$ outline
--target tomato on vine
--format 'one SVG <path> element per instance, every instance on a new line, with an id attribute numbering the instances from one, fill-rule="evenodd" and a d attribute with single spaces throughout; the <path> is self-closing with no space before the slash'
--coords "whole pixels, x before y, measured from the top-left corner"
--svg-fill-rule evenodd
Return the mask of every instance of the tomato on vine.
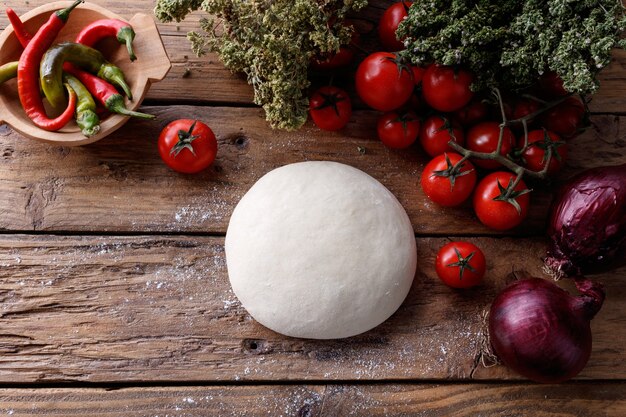
<path id="1" fill-rule="evenodd" d="M 477 179 L 476 172 L 471 162 L 467 161 L 461 162 L 462 156 L 456 153 L 449 152 L 439 155 L 430 161 L 425 167 L 421 177 L 421 185 L 424 192 L 430 200 L 440 205 L 447 207 L 451 207 L 459 205 L 468 199 L 475 187 Z"/>
<path id="2" fill-rule="evenodd" d="M 554 174 L 560 170 L 567 155 L 567 145 L 557 134 L 541 129 L 535 130 L 528 133 L 528 144 L 521 156 L 523 164 L 531 171 L 539 172 L 543 170 L 547 162 L 547 151 L 551 148 L 551 154 L 550 161 L 547 172 L 550 175 Z M 524 138 L 522 137 L 517 145 L 521 150 L 524 146 Z"/>
<path id="3" fill-rule="evenodd" d="M 443 116 L 434 115 L 427 118 L 423 123 L 420 135 L 420 142 L 424 150 L 429 156 L 434 157 L 447 152 L 455 152 L 448 144 L 452 140 L 463 147 L 464 144 L 464 137 L 463 130 L 455 123 Z"/>
<path id="4" fill-rule="evenodd" d="M 161 158 L 168 166 L 178 172 L 185 173 L 196 173 L 205 169 L 214 162 L 217 152 L 217 140 L 212 130 L 205 124 L 197 120 L 185 119 L 179 119 L 168 124 L 162 131 L 158 139 L 158 147 Z"/>
<path id="5" fill-rule="evenodd" d="M 574 97 L 569 97 L 553 108 L 547 110 L 541 117 L 541 125 L 547 129 L 565 138 L 573 137 L 580 130 L 586 111 L 584 105 L 580 100 Z"/>
<path id="6" fill-rule="evenodd" d="M 420 131 L 420 120 L 414 112 L 410 111 L 405 113 L 391 112 L 383 114 L 378 120 L 377 127 L 378 136 L 385 146 L 395 149 L 400 149 L 407 148 L 416 141 Z"/>
<path id="7" fill-rule="evenodd" d="M 469 127 L 474 125 L 486 119 L 489 113 L 489 109 L 486 103 L 482 100 L 478 100 L 474 99 L 464 107 L 456 111 L 453 116 L 454 120 L 460 124 L 465 127 Z"/>
<path id="8" fill-rule="evenodd" d="M 500 135 L 500 124 L 497 122 L 490 121 L 480 123 L 471 128 L 466 135 L 466 143 L 467 149 L 477 152 L 487 153 L 496 152 Z M 512 132 L 508 127 L 504 127 L 503 138 L 500 154 L 507 156 L 512 150 L 516 143 L 515 137 Z M 498 162 L 485 159 L 475 159 L 473 162 L 478 166 L 487 169 L 496 169 L 502 165 Z"/>
<path id="9" fill-rule="evenodd" d="M 473 93 L 470 88 L 473 81 L 473 75 L 464 69 L 434 64 L 427 68 L 423 76 L 422 83 L 422 88 L 423 96 L 428 105 L 437 110 L 444 112 L 454 112 L 462 108 L 469 103 L 473 96 Z"/>
<path id="10" fill-rule="evenodd" d="M 346 126 L 349 121 L 352 114 L 352 107 L 350 98 L 347 92 L 337 87 L 331 86 L 324 86 L 314 92 L 309 103 L 309 112 L 313 121 L 320 129 L 328 131 L 334 131 L 339 130 Z"/>
<path id="11" fill-rule="evenodd" d="M 480 248 L 470 242 L 460 241 L 453 241 L 443 246 L 438 252 L 435 263 L 435 267 L 438 277 L 447 285 L 453 288 L 469 288 L 478 285 L 484 276 L 486 269 L 486 260 L 484 255 Z"/>
<path id="12" fill-rule="evenodd" d="M 395 110 L 399 108 L 408 101 L 413 93 L 414 87 L 413 72 L 410 67 L 399 61 L 398 57 L 393 53 L 381 52 L 376 52 L 371 54 L 362 61 L 357 70 L 355 77 L 356 90 L 358 95 L 366 104 L 374 109 L 385 112 Z"/>
<path id="13" fill-rule="evenodd" d="M 379 38 L 384 48 L 390 52 L 398 51 L 404 49 L 404 45 L 402 41 L 397 39 L 396 32 L 401 22 L 408 16 L 408 11 L 413 2 L 409 1 L 400 1 L 389 6 L 385 11 L 379 20 L 378 31 Z"/>
<path id="14" fill-rule="evenodd" d="M 529 192 L 523 180 L 521 180 L 515 185 L 516 175 L 510 172 L 500 171 L 490 174 L 481 180 L 476 188 L 473 199 L 473 205 L 476 215 L 483 224 L 493 229 L 501 231 L 510 229 L 520 224 L 527 216 L 530 199 Z"/>

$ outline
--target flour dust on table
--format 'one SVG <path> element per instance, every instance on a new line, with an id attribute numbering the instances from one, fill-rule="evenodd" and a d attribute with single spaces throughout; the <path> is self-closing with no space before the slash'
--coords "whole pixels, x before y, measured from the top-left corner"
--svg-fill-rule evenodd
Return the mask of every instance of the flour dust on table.
<path id="1" fill-rule="evenodd" d="M 229 279 L 236 295 L 251 315 L 261 324 L 279 333 L 295 337 L 321 339 L 345 338 L 365 332 L 381 324 L 399 308 L 411 287 L 417 264 L 415 236 L 406 212 L 392 193 L 376 180 L 358 169 L 340 163 L 319 161 L 292 164 L 274 170 L 262 177 L 243 197 L 233 212 L 226 235 L 225 246 Z"/>

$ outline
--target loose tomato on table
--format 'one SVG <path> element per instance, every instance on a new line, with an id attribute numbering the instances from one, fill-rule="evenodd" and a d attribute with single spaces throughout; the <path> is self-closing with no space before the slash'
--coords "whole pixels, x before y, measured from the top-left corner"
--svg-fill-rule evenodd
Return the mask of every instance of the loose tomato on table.
<path id="1" fill-rule="evenodd" d="M 435 115 L 428 117 L 424 122 L 420 134 L 420 142 L 424 150 L 429 156 L 434 157 L 447 152 L 455 152 L 448 144 L 451 140 L 462 146 L 464 145 L 464 137 L 463 130 L 449 119 L 443 116 Z"/>
<path id="2" fill-rule="evenodd" d="M 540 121 L 542 126 L 551 131 L 565 138 L 573 137 L 577 133 L 581 126 L 585 112 L 585 108 L 582 102 L 578 99 L 574 97 L 569 97 L 561 103 L 543 113 Z"/>
<path id="3" fill-rule="evenodd" d="M 164 162 L 171 168 L 178 172 L 185 173 L 196 173 L 205 169 L 214 162 L 217 152 L 217 140 L 212 130 L 205 124 L 199 121 L 190 119 L 179 119 L 168 124 L 162 131 L 158 139 L 158 147 L 160 155 Z"/>
<path id="4" fill-rule="evenodd" d="M 337 87 L 331 86 L 324 86 L 314 92 L 309 103 L 309 112 L 313 121 L 321 130 L 334 131 L 339 130 L 346 126 L 349 121 L 352 114 L 352 107 L 350 98 L 347 92 Z"/>
<path id="5" fill-rule="evenodd" d="M 402 41 L 397 39 L 396 32 L 401 22 L 408 16 L 408 11 L 413 2 L 409 1 L 400 1 L 389 6 L 385 11 L 379 20 L 378 33 L 380 41 L 385 49 L 390 52 L 398 51 L 404 49 L 404 45 Z"/>
<path id="6" fill-rule="evenodd" d="M 484 276 L 486 269 L 486 260 L 484 255 L 480 248 L 470 242 L 460 241 L 454 241 L 443 246 L 438 252 L 435 263 L 435 267 L 438 277 L 447 285 L 454 288 L 469 288 L 478 285 Z"/>
<path id="7" fill-rule="evenodd" d="M 466 145 L 468 150 L 484 153 L 491 153 L 497 150 L 498 143 L 500 136 L 500 123 L 491 121 L 489 122 L 483 122 L 476 125 L 469 130 L 466 136 Z M 508 127 L 504 127 L 503 142 L 500 151 L 500 155 L 507 155 L 512 150 L 516 143 L 515 137 L 512 132 Z M 475 159 L 473 162 L 478 166 L 487 169 L 496 169 L 502 165 L 494 160 L 480 159 Z"/>
<path id="8" fill-rule="evenodd" d="M 422 88 L 423 96 L 428 105 L 437 110 L 444 112 L 454 112 L 462 108 L 469 103 L 473 96 L 473 93 L 470 88 L 473 81 L 473 77 L 471 73 L 463 69 L 433 64 L 428 67 L 423 76 L 422 81 Z"/>
<path id="9" fill-rule="evenodd" d="M 377 127 L 378 136 L 385 146 L 395 149 L 400 149 L 407 148 L 417 140 L 420 130 L 420 123 L 419 119 L 415 113 L 410 111 L 405 113 L 391 112 L 383 114 L 378 120 Z"/>
<path id="10" fill-rule="evenodd" d="M 414 89 L 413 73 L 410 67 L 400 62 L 395 54 L 384 52 L 377 52 L 371 54 L 362 61 L 357 70 L 355 78 L 356 90 L 360 98 L 369 106 L 377 110 L 386 112 L 398 109 L 410 99 Z"/>
<path id="11" fill-rule="evenodd" d="M 352 36 L 349 44 L 340 46 L 339 51 L 320 56 L 316 56 L 311 59 L 310 64 L 311 69 L 324 72 L 327 71 L 331 71 L 346 67 L 353 61 L 356 51 L 354 46 L 358 45 L 360 36 L 352 24 L 344 21 L 344 25 L 352 29 Z"/>
<path id="12" fill-rule="evenodd" d="M 474 211 L 481 222 L 485 225 L 493 229 L 501 231 L 507 230 L 517 226 L 527 217 L 530 199 L 529 191 L 526 187 L 526 184 L 522 180 L 511 190 L 517 176 L 510 172 L 500 171 L 492 173 L 481 180 L 477 186 L 474 193 L 473 202 Z"/>
<path id="13" fill-rule="evenodd" d="M 547 173 L 551 175 L 559 171 L 567 155 L 567 145 L 557 134 L 541 129 L 535 130 L 528 133 L 528 145 L 521 155 L 522 161 L 527 168 L 532 171 L 539 172 L 543 170 L 547 161 L 547 150 L 551 148 L 551 155 L 550 162 Z M 519 139 L 518 148 L 522 149 L 524 146 L 524 137 Z"/>
<path id="14" fill-rule="evenodd" d="M 447 207 L 451 207 L 459 205 L 468 199 L 474 189 L 477 178 L 476 172 L 471 162 L 467 161 L 459 164 L 462 158 L 461 154 L 450 152 L 438 156 L 431 160 L 425 167 L 421 177 L 421 185 L 424 192 L 430 200 L 440 205 Z"/>

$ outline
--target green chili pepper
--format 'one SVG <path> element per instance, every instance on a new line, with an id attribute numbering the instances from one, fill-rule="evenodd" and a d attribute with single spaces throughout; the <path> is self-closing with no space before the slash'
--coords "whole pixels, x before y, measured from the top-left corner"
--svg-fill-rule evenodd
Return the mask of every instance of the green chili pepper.
<path id="1" fill-rule="evenodd" d="M 42 88 L 46 97 L 52 106 L 56 107 L 64 103 L 64 92 L 62 86 L 62 73 L 64 65 L 68 62 L 79 66 L 103 79 L 108 81 L 122 89 L 128 97 L 132 100 L 132 95 L 130 89 L 125 80 L 123 72 L 117 67 L 106 61 L 102 54 L 98 51 L 90 47 L 76 43 L 66 42 L 54 46 L 48 50 L 41 61 L 40 70 L 40 79 Z"/>
<path id="2" fill-rule="evenodd" d="M 0 84 L 1 84 L 13 78 L 17 77 L 17 73 L 18 63 L 17 61 L 13 62 L 10 62 L 0 66 Z"/>
<path id="3" fill-rule="evenodd" d="M 77 78 L 67 73 L 63 73 L 63 82 L 69 84 L 76 94 L 77 96 L 77 101 L 75 115 L 77 125 L 81 128 L 82 133 L 87 137 L 95 136 L 100 130 L 100 120 L 96 112 L 96 103 L 88 90 Z"/>

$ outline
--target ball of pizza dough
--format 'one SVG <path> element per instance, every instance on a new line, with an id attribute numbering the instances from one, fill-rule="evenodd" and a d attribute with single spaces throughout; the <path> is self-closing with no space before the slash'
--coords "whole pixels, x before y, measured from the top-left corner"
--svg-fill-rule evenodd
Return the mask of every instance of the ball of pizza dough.
<path id="1" fill-rule="evenodd" d="M 415 275 L 417 258 L 414 232 L 405 210 L 390 191 L 372 177 L 357 169 L 340 163 L 320 161 L 297 163 L 281 167 L 263 176 L 243 197 L 233 212 L 227 231 L 225 246 L 228 274 L 234 292 L 251 316 L 263 325 L 281 334 L 300 338 L 329 339 L 350 337 L 367 331 L 379 325 L 393 314 L 405 299 Z"/>

